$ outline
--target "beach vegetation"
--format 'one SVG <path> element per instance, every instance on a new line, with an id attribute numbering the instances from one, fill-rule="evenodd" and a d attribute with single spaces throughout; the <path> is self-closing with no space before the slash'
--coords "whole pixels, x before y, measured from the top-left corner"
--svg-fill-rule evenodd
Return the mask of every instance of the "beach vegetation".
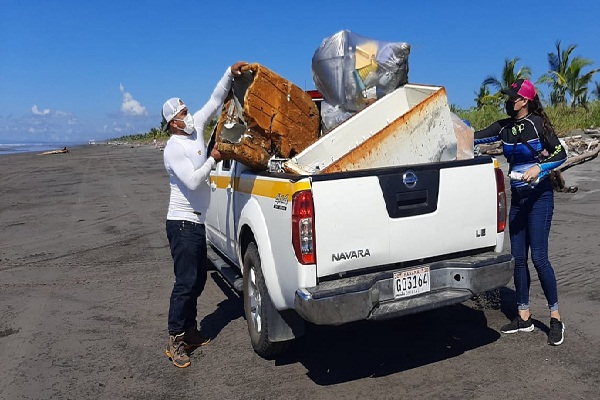
<path id="1" fill-rule="evenodd" d="M 158 142 L 165 142 L 169 139 L 169 134 L 164 130 L 164 126 L 161 125 L 160 127 L 155 127 L 151 128 L 148 132 L 122 136 L 122 137 L 111 139 L 108 141 L 126 142 L 153 143 L 155 139 Z M 215 117 L 209 122 L 205 128 L 204 133 L 204 137 L 206 143 L 217 123 L 217 118 Z"/>
<path id="2" fill-rule="evenodd" d="M 568 135 L 575 131 L 582 131 L 588 129 L 598 129 L 600 126 L 600 101 L 596 100 L 587 103 L 585 108 L 584 106 L 573 108 L 567 105 L 547 106 L 544 109 L 553 124 L 557 134 L 560 137 Z M 464 110 L 453 107 L 452 111 L 461 118 L 469 121 L 474 129 L 483 129 L 499 119 L 507 118 L 507 115 L 500 108 L 493 105 L 487 105 L 481 107 Z"/>

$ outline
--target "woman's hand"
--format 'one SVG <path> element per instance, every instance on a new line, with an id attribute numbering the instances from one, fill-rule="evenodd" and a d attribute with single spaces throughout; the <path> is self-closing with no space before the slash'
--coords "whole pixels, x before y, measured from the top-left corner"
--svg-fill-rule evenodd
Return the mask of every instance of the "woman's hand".
<path id="1" fill-rule="evenodd" d="M 522 180 L 528 183 L 531 183 L 536 181 L 541 171 L 541 167 L 537 164 L 526 170 L 522 177 Z"/>

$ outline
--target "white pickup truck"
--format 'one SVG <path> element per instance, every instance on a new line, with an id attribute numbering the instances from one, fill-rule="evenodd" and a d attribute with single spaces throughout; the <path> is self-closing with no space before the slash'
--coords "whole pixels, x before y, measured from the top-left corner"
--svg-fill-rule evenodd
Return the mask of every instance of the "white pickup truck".
<path id="1" fill-rule="evenodd" d="M 262 357 L 269 358 L 284 351 L 291 340 L 303 334 L 305 321 L 315 324 L 336 325 L 362 320 L 378 320 L 406 315 L 462 302 L 477 294 L 506 285 L 512 277 L 514 265 L 512 256 L 503 250 L 506 209 L 503 175 L 495 159 L 484 156 L 470 159 L 404 164 L 394 161 L 389 165 L 342 171 L 303 174 L 280 172 L 253 172 L 241 163 L 231 160 L 217 164 L 210 177 L 212 196 L 206 219 L 209 258 L 237 290 L 243 293 L 245 315 L 253 348 Z M 381 122 L 368 119 L 377 117 L 377 110 L 368 116 L 369 107 L 352 118 L 357 124 L 394 125 L 393 119 Z M 419 129 L 433 129 L 429 122 Z M 404 127 L 413 125 L 401 120 Z"/>

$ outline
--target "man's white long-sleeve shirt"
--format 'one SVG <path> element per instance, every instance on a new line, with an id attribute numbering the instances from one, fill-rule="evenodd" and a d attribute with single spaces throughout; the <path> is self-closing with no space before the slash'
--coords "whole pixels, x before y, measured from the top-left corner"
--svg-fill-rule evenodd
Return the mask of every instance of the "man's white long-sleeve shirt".
<path id="1" fill-rule="evenodd" d="M 233 77 L 229 67 L 214 90 L 209 101 L 198 111 L 193 115 L 195 130 L 190 136 L 172 134 L 167 143 L 164 150 L 164 164 L 170 179 L 170 197 L 167 220 L 185 220 L 197 223 L 204 223 L 210 200 L 210 193 L 209 176 L 212 168 L 215 164 L 214 158 L 208 156 L 203 136 L 204 129 L 223 103 L 230 89 Z"/>

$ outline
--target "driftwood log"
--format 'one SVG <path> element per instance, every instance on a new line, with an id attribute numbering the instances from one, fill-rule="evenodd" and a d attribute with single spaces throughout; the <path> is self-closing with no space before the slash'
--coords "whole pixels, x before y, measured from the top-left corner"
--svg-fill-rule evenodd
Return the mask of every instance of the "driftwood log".
<path id="1" fill-rule="evenodd" d="M 39 154 L 42 155 L 46 155 L 61 154 L 65 154 L 70 152 L 65 146 L 63 149 L 57 150 L 47 151 Z"/>
<path id="2" fill-rule="evenodd" d="M 573 193 L 578 190 L 578 186 L 567 186 L 563 177 L 562 172 L 576 165 L 578 165 L 596 158 L 600 152 L 600 144 L 598 139 L 583 139 L 580 135 L 562 138 L 569 152 L 569 157 L 565 162 L 551 172 L 552 181 L 554 190 L 560 192 L 566 192 Z"/>
<path id="3" fill-rule="evenodd" d="M 598 140 L 591 140 L 589 141 L 582 141 L 585 146 L 580 146 L 576 153 L 575 147 L 567 142 L 567 147 L 571 150 L 571 154 L 575 153 L 576 155 L 572 155 L 562 164 L 555 170 L 563 171 L 574 166 L 591 160 L 597 157 L 600 152 L 600 144 Z M 584 151 L 581 147 L 585 147 Z"/>
<path id="4" fill-rule="evenodd" d="M 318 109 L 308 94 L 297 86 L 262 65 L 255 63 L 244 67 L 242 75 L 234 79 L 231 92 L 226 100 L 217 124 L 216 137 L 216 148 L 225 156 L 236 160 L 255 170 L 266 170 L 270 158 L 290 158 L 303 150 L 318 139 L 320 120 Z"/>

